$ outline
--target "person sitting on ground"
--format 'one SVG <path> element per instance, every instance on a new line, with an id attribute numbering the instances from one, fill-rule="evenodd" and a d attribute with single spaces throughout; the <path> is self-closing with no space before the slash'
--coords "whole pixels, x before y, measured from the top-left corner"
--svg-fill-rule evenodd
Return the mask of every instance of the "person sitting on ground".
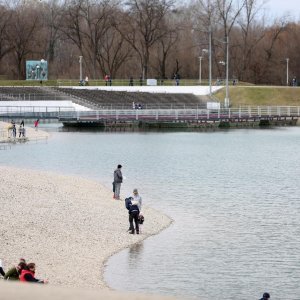
<path id="1" fill-rule="evenodd" d="M 35 263 L 29 263 L 27 266 L 27 268 L 22 270 L 21 273 L 20 277 L 20 281 L 25 282 L 41 283 L 45 284 L 49 282 L 47 280 L 43 280 L 37 279 L 35 277 L 35 273 L 36 267 Z"/>
<path id="2" fill-rule="evenodd" d="M 140 211 L 139 212 L 138 202 L 139 201 L 135 200 L 131 197 L 125 199 L 125 205 L 129 212 L 129 225 L 130 223 L 129 232 L 130 234 L 134 234 L 136 231 L 136 234 L 139 234 L 139 219 L 138 219 Z M 133 220 L 135 223 L 135 227 L 134 229 Z"/>
<path id="3" fill-rule="evenodd" d="M 266 300 L 270 299 L 270 294 L 266 292 L 267 293 L 264 293 L 262 298 L 259 300 Z"/>
<path id="4" fill-rule="evenodd" d="M 0 276 L 1 274 L 4 278 L 5 274 L 5 273 L 3 269 L 2 261 L 0 258 Z"/>
<path id="5" fill-rule="evenodd" d="M 4 277 L 4 279 L 9 280 L 19 280 L 19 278 L 21 274 L 22 270 L 26 269 L 27 267 L 26 263 L 24 259 L 20 259 L 20 260 L 19 264 L 15 267 L 13 267 L 7 271 Z"/>

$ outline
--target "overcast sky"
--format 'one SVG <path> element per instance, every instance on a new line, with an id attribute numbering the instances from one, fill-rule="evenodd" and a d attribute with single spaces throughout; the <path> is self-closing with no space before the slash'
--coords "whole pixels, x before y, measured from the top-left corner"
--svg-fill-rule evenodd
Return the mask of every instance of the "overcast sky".
<path id="1" fill-rule="evenodd" d="M 288 13 L 291 16 L 298 20 L 300 19 L 300 0 L 269 0 L 265 6 L 266 9 L 266 13 L 271 17 L 280 17 Z"/>

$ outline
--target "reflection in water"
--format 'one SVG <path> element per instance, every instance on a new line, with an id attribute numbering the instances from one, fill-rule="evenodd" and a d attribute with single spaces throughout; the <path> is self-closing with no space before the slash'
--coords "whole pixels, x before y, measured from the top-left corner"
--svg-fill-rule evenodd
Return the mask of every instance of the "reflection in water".
<path id="1" fill-rule="evenodd" d="M 130 247 L 128 253 L 128 262 L 129 268 L 135 269 L 138 268 L 138 267 L 140 263 L 140 258 L 141 258 L 143 253 L 144 243 L 142 242 L 138 243 L 137 243 Z"/>

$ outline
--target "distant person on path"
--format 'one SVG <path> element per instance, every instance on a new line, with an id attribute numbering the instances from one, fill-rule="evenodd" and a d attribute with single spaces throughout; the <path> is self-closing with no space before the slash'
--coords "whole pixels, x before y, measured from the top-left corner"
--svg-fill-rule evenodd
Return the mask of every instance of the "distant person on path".
<path id="1" fill-rule="evenodd" d="M 141 87 L 143 84 L 143 76 L 141 75 L 139 79 L 140 85 Z"/>
<path id="2" fill-rule="evenodd" d="M 20 281 L 24 282 L 41 283 L 49 283 L 45 280 L 36 279 L 35 277 L 35 273 L 36 267 L 35 263 L 30 263 L 27 265 L 27 269 L 22 270 L 21 273 L 20 277 Z"/>
<path id="3" fill-rule="evenodd" d="M 4 279 L 9 280 L 15 280 L 15 281 L 19 280 L 19 278 L 22 272 L 23 269 L 24 271 L 27 267 L 25 260 L 23 261 L 20 260 L 19 264 L 15 267 L 13 267 L 6 272 Z"/>
<path id="4" fill-rule="evenodd" d="M 25 126 L 24 121 L 23 119 L 20 124 L 20 126 L 24 126 L 23 127 Z"/>
<path id="5" fill-rule="evenodd" d="M 85 85 L 88 86 L 89 84 L 89 79 L 87 75 L 85 78 Z"/>
<path id="6" fill-rule="evenodd" d="M 174 74 L 175 84 L 177 86 L 179 86 L 179 81 L 180 77 L 178 73 L 176 73 Z"/>
<path id="7" fill-rule="evenodd" d="M 39 124 L 39 119 L 37 119 L 34 123 L 34 126 L 37 132 Z"/>
<path id="8" fill-rule="evenodd" d="M 133 77 L 131 75 L 129 81 L 129 86 L 133 86 Z"/>
<path id="9" fill-rule="evenodd" d="M 262 298 L 259 300 L 266 300 L 270 299 L 270 294 L 266 292 L 267 293 L 264 293 Z"/>
<path id="10" fill-rule="evenodd" d="M 112 86 L 112 80 L 110 75 L 108 75 L 108 78 L 109 86 Z"/>
<path id="11" fill-rule="evenodd" d="M 122 166 L 122 165 L 119 164 L 114 172 L 114 196 L 113 198 L 117 200 L 121 199 L 120 198 L 120 193 L 121 183 L 123 182 L 123 178 L 121 170 Z"/>
<path id="12" fill-rule="evenodd" d="M 104 78 L 105 82 L 105 85 L 108 86 L 109 79 L 109 75 L 107 73 Z"/>
<path id="13" fill-rule="evenodd" d="M 138 205 L 138 201 L 133 199 L 133 197 L 130 197 L 125 199 L 125 206 L 128 210 L 129 214 L 129 225 L 130 223 L 129 232 L 130 234 L 134 234 L 136 231 L 136 234 L 139 234 L 139 213 L 140 213 Z M 135 226 L 134 228 L 133 221 L 135 222 Z"/>

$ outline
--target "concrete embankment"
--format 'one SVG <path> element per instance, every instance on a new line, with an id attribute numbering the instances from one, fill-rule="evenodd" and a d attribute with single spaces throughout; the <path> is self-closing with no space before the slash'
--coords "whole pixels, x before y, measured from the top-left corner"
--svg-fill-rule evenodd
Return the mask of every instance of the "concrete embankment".
<path id="1" fill-rule="evenodd" d="M 28 284 L 13 282 L 0 281 L 1 300 L 65 300 L 69 299 L 76 300 L 97 300 L 101 299 L 110 300 L 175 300 L 175 297 L 166 297 L 154 295 L 146 295 L 131 293 L 123 293 L 110 291 L 106 291 L 76 288 L 68 289 L 61 287 L 55 287 L 50 285 Z M 82 279 L 78 278 L 78 282 Z"/>

